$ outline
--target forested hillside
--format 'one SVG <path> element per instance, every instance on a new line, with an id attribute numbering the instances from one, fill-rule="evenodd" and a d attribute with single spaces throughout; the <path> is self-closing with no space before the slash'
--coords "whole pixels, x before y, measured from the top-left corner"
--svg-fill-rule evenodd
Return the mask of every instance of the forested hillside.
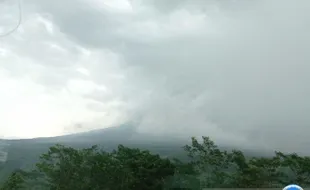
<path id="1" fill-rule="evenodd" d="M 190 143 L 190 139 L 181 139 L 169 136 L 155 136 L 148 134 L 142 134 L 138 133 L 134 126 L 130 124 L 125 124 L 119 126 L 75 134 L 56 137 L 46 138 L 25 139 L 15 140 L 2 140 L 2 150 L 8 155 L 5 163 L 0 161 L 0 183 L 4 181 L 15 169 L 31 170 L 35 168 L 35 163 L 39 161 L 40 155 L 48 151 L 49 147 L 59 144 L 77 149 L 86 148 L 96 145 L 105 151 L 110 152 L 117 148 L 119 144 L 123 145 L 130 148 L 137 148 L 143 150 L 148 150 L 153 154 L 158 154 L 162 157 L 167 158 L 177 158 L 183 161 L 188 161 L 189 159 L 182 147 L 186 144 Z M 247 157 L 267 155 L 265 151 L 254 149 L 256 150 L 242 150 Z M 223 146 L 219 146 L 221 150 L 229 150 L 233 148 L 227 147 Z M 268 154 L 271 155 L 272 152 Z"/>
<path id="2" fill-rule="evenodd" d="M 191 144 L 183 146 L 183 151 L 187 156 L 187 160 L 181 160 L 177 158 L 164 158 L 150 151 L 137 148 L 131 148 L 121 145 L 110 152 L 102 150 L 96 146 L 79 149 L 57 144 L 49 148 L 47 152 L 41 155 L 36 164 L 34 170 L 14 170 L 2 185 L 1 190 L 21 189 L 90 190 L 104 189 L 117 190 L 127 190 L 142 189 L 147 190 L 176 189 L 185 188 L 190 189 L 213 188 L 227 188 L 231 187 L 240 188 L 281 188 L 290 183 L 296 183 L 304 187 L 310 186 L 310 157 L 303 157 L 296 154 L 284 154 L 280 152 L 276 152 L 272 157 L 255 157 L 247 158 L 241 150 L 234 150 L 228 151 L 219 149 L 209 137 L 202 137 L 202 141 L 192 138 Z"/>

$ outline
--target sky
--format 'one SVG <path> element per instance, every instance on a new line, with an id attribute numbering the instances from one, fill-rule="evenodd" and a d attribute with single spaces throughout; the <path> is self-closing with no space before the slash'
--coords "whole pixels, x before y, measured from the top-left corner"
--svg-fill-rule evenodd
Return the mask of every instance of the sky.
<path id="1" fill-rule="evenodd" d="M 310 41 L 310 2 L 306 0 L 295 1 L 285 0 L 205 0 L 69 0 L 63 1 L 21 0 L 22 10 L 22 23 L 14 33 L 0 38 L 0 138 L 27 138 L 53 136 L 114 126 L 135 121 L 139 133 L 168 134 L 179 136 L 209 136 L 217 142 L 242 146 L 306 151 L 310 144 L 309 135 L 310 127 L 310 55 L 309 51 Z M 0 0 L 0 34 L 10 30 L 18 24 L 18 0 Z"/>

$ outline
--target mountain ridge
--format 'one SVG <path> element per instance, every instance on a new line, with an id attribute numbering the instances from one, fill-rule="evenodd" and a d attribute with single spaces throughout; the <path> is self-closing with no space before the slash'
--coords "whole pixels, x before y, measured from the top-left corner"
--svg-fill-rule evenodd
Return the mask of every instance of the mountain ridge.
<path id="1" fill-rule="evenodd" d="M 182 148 L 185 144 L 190 144 L 191 138 L 186 139 L 167 135 L 155 135 L 143 133 L 139 133 L 134 125 L 128 124 L 124 124 L 119 126 L 100 129 L 84 132 L 53 137 L 45 137 L 29 139 L 22 139 L 0 140 L 0 149 L 2 157 L 2 163 L 0 160 L 0 181 L 6 178 L 8 174 L 17 169 L 32 169 L 38 160 L 40 155 L 48 151 L 49 147 L 53 146 L 56 144 L 61 144 L 75 148 L 87 148 L 93 145 L 97 145 L 107 151 L 113 151 L 120 143 L 127 147 L 136 148 L 147 150 L 165 157 L 175 157 L 186 160 L 187 158 L 186 154 Z M 251 156 L 266 156 L 271 155 L 271 153 L 258 150 L 249 150 L 239 149 L 245 152 L 246 155 Z M 230 150 L 236 147 L 219 145 L 220 149 Z"/>

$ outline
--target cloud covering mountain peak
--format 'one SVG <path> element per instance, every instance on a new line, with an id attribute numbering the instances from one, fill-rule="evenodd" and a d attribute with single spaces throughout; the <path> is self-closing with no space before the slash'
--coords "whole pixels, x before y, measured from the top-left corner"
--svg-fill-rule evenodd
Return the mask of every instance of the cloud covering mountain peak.
<path id="1" fill-rule="evenodd" d="M 99 128 L 131 121 L 137 122 L 139 131 L 155 134 L 160 133 L 183 136 L 198 135 L 211 136 L 217 141 L 239 145 L 250 144 L 249 146 L 271 147 L 292 150 L 298 149 L 306 151 L 309 120 L 309 89 L 307 85 L 309 81 L 309 50 L 310 41 L 308 19 L 309 2 L 304 0 L 298 2 L 257 0 L 251 1 L 197 1 L 180 1 L 146 0 L 118 1 L 113 4 L 92 0 L 43 1 L 31 0 L 23 3 L 23 23 L 16 33 L 3 39 L 0 48 L 1 72 L 0 83 L 4 85 L 0 93 L 0 114 L 5 115 L 1 123 L 0 135 L 9 136 L 49 136 Z M 13 17 L 9 8 L 13 4 L 8 4 L 6 11 L 1 14 Z M 299 136 L 298 140 L 286 140 L 292 136 Z"/>

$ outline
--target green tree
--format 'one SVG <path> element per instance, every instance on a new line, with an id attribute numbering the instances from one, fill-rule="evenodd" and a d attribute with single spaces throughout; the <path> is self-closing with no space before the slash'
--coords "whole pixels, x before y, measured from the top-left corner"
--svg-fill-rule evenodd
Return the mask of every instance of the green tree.
<path id="1" fill-rule="evenodd" d="M 8 178 L 5 182 L 0 189 L 1 190 L 18 190 L 23 188 L 24 187 L 24 183 L 25 181 L 23 176 L 22 171 L 14 171 Z"/>
<path id="2" fill-rule="evenodd" d="M 175 169 L 175 165 L 168 159 L 163 159 L 158 155 L 154 155 L 147 151 L 142 151 L 138 149 L 133 149 L 125 147 L 120 145 L 117 150 L 113 151 L 112 156 L 113 159 L 118 160 L 120 168 L 119 168 L 121 172 L 126 173 L 125 178 L 121 179 L 120 178 L 120 182 L 124 181 L 129 185 L 128 189 L 143 189 L 148 190 L 146 189 L 152 190 L 163 189 L 166 177 L 167 178 L 170 176 L 174 175 Z"/>
<path id="3" fill-rule="evenodd" d="M 188 156 L 190 162 L 183 162 L 177 159 L 172 159 L 163 158 L 146 150 L 142 150 L 135 148 L 130 148 L 120 145 L 113 152 L 107 152 L 100 149 L 96 146 L 83 149 L 76 149 L 60 145 L 56 145 L 50 148 L 48 152 L 42 155 L 34 170 L 27 172 L 20 170 L 13 172 L 4 183 L 0 190 L 34 189 L 63 190 L 129 190 L 142 189 L 146 190 L 173 189 L 189 189 L 194 190 L 204 188 L 272 188 L 282 187 L 287 184 L 292 183 L 296 183 L 305 187 L 310 186 L 310 157 L 303 157 L 296 154 L 285 154 L 277 151 L 273 157 L 246 157 L 241 150 L 223 151 L 208 137 L 202 137 L 202 142 L 193 137 L 191 144 L 183 147 Z"/>
<path id="4" fill-rule="evenodd" d="M 183 148 L 186 151 L 197 174 L 197 178 L 199 178 L 201 188 L 227 187 L 229 187 L 231 183 L 230 169 L 230 165 L 231 155 L 225 151 L 221 151 L 214 143 L 209 137 L 204 137 L 203 135 L 202 140 L 200 144 L 196 138 L 192 138 L 192 142 L 191 146 L 187 145 Z"/>
<path id="5" fill-rule="evenodd" d="M 306 187 L 310 186 L 310 157 L 308 156 L 302 157 L 295 153 L 288 154 L 284 154 L 280 152 L 276 152 L 276 156 L 280 159 L 281 168 L 286 169 L 286 175 L 284 175 L 284 177 L 282 181 L 282 183 L 296 183 L 305 187 Z"/>
<path id="6" fill-rule="evenodd" d="M 40 184 L 41 189 L 46 188 L 53 190 L 102 190 L 106 189 L 119 190 L 132 190 L 136 189 L 153 190 L 163 189 L 167 178 L 175 173 L 176 168 L 173 162 L 168 159 L 162 159 L 159 155 L 153 154 L 148 151 L 143 151 L 139 149 L 134 149 L 119 145 L 117 149 L 110 153 L 100 150 L 96 146 L 86 149 L 80 150 L 60 145 L 57 145 L 50 148 L 48 152 L 41 155 L 40 160 L 36 165 L 36 169 L 22 176 L 14 173 L 6 182 L 4 188 L 20 188 L 22 184 L 28 187 L 32 187 L 36 182 Z"/>
<path id="7" fill-rule="evenodd" d="M 231 187 L 238 188 L 248 188 L 271 187 L 278 187 L 285 184 L 284 179 L 286 175 L 284 173 L 282 169 L 283 161 L 282 163 L 281 158 L 278 153 L 274 157 L 266 158 L 247 158 L 241 150 L 233 150 L 230 152 L 220 150 L 209 137 L 202 136 L 202 142 L 198 142 L 197 138 L 192 138 L 192 145 L 186 145 L 184 148 L 187 153 L 196 172 L 196 176 L 200 180 L 201 188 L 227 188 Z M 297 170 L 295 166 L 295 172 L 299 174 L 299 176 L 306 174 L 306 170 Z M 299 163 L 304 165 L 307 163 L 300 158 L 293 158 L 295 162 L 299 161 Z M 305 178 L 299 177 L 302 178 L 305 182 Z M 288 160 L 284 163 L 290 162 Z M 288 158 L 283 155 L 283 157 Z"/>
<path id="8" fill-rule="evenodd" d="M 61 145 L 57 145 L 50 148 L 48 152 L 40 157 L 40 162 L 36 165 L 38 169 L 33 172 L 41 173 L 44 180 L 50 188 L 51 190 L 55 190 L 84 189 L 88 189 L 89 185 L 89 180 L 88 176 L 89 170 L 88 159 L 92 156 L 94 151 L 97 147 L 95 146 L 88 149 L 77 150 L 70 147 L 66 147 Z"/>
<path id="9" fill-rule="evenodd" d="M 233 186 L 237 187 L 248 188 L 268 188 L 277 187 L 281 186 L 280 177 L 284 174 L 280 170 L 280 160 L 277 156 L 269 158 L 255 158 L 255 157 L 247 159 L 241 151 L 232 151 L 232 161 L 236 167 L 233 174 L 234 182 Z"/>

